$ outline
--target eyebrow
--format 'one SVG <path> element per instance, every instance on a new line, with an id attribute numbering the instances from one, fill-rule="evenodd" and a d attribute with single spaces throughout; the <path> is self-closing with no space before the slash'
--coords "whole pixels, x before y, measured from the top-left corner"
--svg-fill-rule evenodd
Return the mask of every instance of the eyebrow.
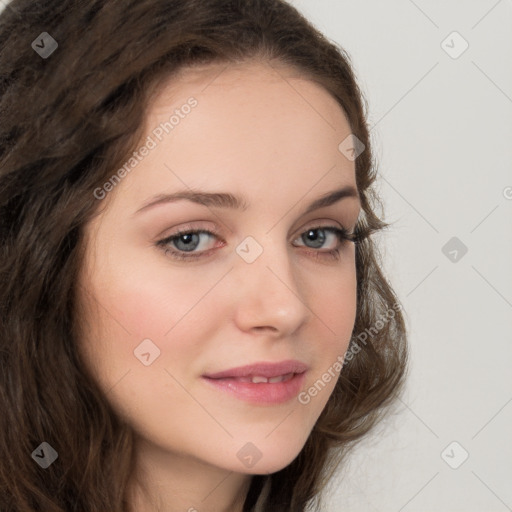
<path id="1" fill-rule="evenodd" d="M 134 213 L 134 215 L 147 210 L 156 206 L 176 202 L 182 200 L 187 200 L 207 207 L 222 208 L 245 211 L 249 206 L 246 200 L 242 197 L 227 193 L 221 192 L 213 193 L 189 190 L 187 191 L 180 191 L 170 194 L 160 194 L 153 197 Z M 349 185 L 325 194 L 308 205 L 304 213 L 306 214 L 321 208 L 327 207 L 345 198 L 350 197 L 359 198 L 358 191 L 353 186 Z"/>

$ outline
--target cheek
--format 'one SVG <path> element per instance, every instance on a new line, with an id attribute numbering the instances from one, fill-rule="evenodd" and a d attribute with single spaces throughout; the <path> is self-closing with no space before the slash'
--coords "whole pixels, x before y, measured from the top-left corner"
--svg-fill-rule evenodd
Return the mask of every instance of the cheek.
<path id="1" fill-rule="evenodd" d="M 318 323 L 322 330 L 338 339 L 338 345 L 346 339 L 347 343 L 355 322 L 357 301 L 357 282 L 355 265 L 351 259 L 335 271 L 328 273 L 321 279 L 308 277 L 311 308 L 317 316 Z"/>
<path id="2" fill-rule="evenodd" d="M 147 427 L 144 421 L 136 419 L 142 416 L 156 421 L 161 416 L 164 405 L 174 411 L 190 407 L 190 398 L 170 375 L 175 376 L 180 383 L 185 381 L 179 370 L 193 368 L 201 347 L 195 340 L 201 339 L 197 331 L 200 326 L 193 314 L 193 305 L 198 302 L 197 289 L 192 286 L 187 293 L 179 293 L 175 287 L 180 283 L 152 279 L 151 274 L 143 271 L 132 272 L 126 279 L 120 266 L 106 279 L 98 273 L 88 285 L 89 291 L 84 297 L 84 312 L 90 330 L 82 335 L 80 346 L 88 366 L 115 409 L 141 432 Z"/>
<path id="3" fill-rule="evenodd" d="M 220 306 L 218 296 L 213 304 L 209 294 L 218 279 L 218 275 L 208 277 L 207 272 L 199 273 L 186 272 L 182 269 L 171 270 L 164 265 L 148 264 L 132 254 L 124 257 L 112 251 L 102 265 L 98 265 L 82 282 L 84 311 L 84 315 L 90 328 L 83 341 L 82 346 L 88 360 L 107 389 L 114 385 L 129 370 L 133 376 L 136 372 L 157 368 L 161 372 L 165 367 L 175 372 L 178 361 L 181 366 L 191 368 L 201 351 L 200 341 L 204 336 L 204 326 L 217 317 L 215 305 Z M 150 368 L 144 365 L 144 361 L 150 363 Z"/>
<path id="4" fill-rule="evenodd" d="M 190 312 L 200 303 L 201 299 L 213 286 L 218 276 L 214 276 L 209 280 L 207 275 L 192 272 L 177 268 L 173 269 L 164 265 L 149 263 L 143 259 L 122 261 L 114 267 L 110 267 L 111 271 L 96 275 L 93 284 L 95 294 L 98 299 L 119 323 L 136 338 L 153 337 L 162 338 L 179 322 L 186 319 Z"/>
<path id="5" fill-rule="evenodd" d="M 318 333 L 315 337 L 315 347 L 311 346 L 311 356 L 315 363 L 314 370 L 309 377 L 305 387 L 307 395 L 305 404 L 310 402 L 310 410 L 317 414 L 325 405 L 339 378 L 343 358 L 347 350 L 354 327 L 357 307 L 357 283 L 355 266 L 347 265 L 341 271 L 314 285 L 314 293 L 311 305 L 316 316 L 315 326 L 312 332 Z"/>
<path id="6" fill-rule="evenodd" d="M 357 285 L 355 277 L 350 276 L 340 280 L 334 281 L 319 291 L 319 297 L 318 302 L 321 306 L 319 315 L 334 332 L 338 335 L 345 332 L 348 327 L 352 328 L 355 320 L 357 297 Z"/>

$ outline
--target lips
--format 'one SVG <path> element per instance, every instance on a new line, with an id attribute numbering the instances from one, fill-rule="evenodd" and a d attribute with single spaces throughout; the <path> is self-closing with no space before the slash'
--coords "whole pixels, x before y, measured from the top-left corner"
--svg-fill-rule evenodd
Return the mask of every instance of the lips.
<path id="1" fill-rule="evenodd" d="M 202 377 L 206 385 L 224 394 L 230 395 L 238 400 L 251 403 L 255 405 L 268 406 L 286 403 L 295 398 L 303 387 L 307 372 L 297 374 L 290 374 L 293 376 L 285 381 L 272 383 L 268 382 L 252 383 L 254 382 L 242 382 L 235 378 L 227 378 L 215 379 Z"/>
<path id="2" fill-rule="evenodd" d="M 210 374 L 205 374 L 204 377 L 212 379 L 236 379 L 242 382 L 254 382 L 253 378 L 260 379 L 259 382 L 273 382 L 269 379 L 281 379 L 274 382 L 279 382 L 285 378 L 293 377 L 293 374 L 300 374 L 305 372 L 309 367 L 305 364 L 296 360 L 289 360 L 276 363 L 258 363 L 230 369 Z"/>
<path id="3" fill-rule="evenodd" d="M 265 405 L 278 404 L 287 402 L 297 395 L 304 382 L 308 366 L 299 361 L 291 360 L 278 363 L 258 363 L 202 376 L 205 382 L 217 389 L 230 394 L 238 399 L 256 404 Z"/>

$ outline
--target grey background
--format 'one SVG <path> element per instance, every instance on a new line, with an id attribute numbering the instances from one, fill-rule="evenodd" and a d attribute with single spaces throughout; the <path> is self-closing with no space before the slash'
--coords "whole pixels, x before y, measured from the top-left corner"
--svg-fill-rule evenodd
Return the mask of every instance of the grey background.
<path id="1" fill-rule="evenodd" d="M 371 133 L 380 171 L 378 187 L 385 204 L 385 219 L 393 225 L 381 238 L 385 269 L 405 308 L 411 346 L 411 368 L 406 390 L 393 415 L 362 443 L 325 491 L 324 512 L 424 512 L 497 512 L 512 510 L 512 388 L 511 355 L 512 274 L 510 270 L 512 243 L 512 1 L 380 1 L 291 0 L 323 33 L 348 51 L 369 104 Z M 440 44 L 450 45 L 452 54 L 462 48 L 461 41 L 448 36 L 455 30 L 470 44 L 465 52 L 453 59 Z M 451 237 L 458 237 L 454 245 L 442 250 Z M 468 248 L 462 255 L 461 244 Z M 461 464 L 466 451 L 469 457 Z"/>

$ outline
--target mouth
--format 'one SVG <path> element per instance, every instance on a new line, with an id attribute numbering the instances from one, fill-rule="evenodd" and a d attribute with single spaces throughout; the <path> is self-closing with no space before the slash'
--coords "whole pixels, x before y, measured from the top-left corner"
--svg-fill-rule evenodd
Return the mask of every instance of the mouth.
<path id="1" fill-rule="evenodd" d="M 239 400 L 256 404 L 268 405 L 285 403 L 297 396 L 303 386 L 308 367 L 304 364 L 297 361 L 288 361 L 276 364 L 262 363 L 233 369 L 210 375 L 201 376 L 205 382 L 217 390 L 224 392 Z"/>
<path id="2" fill-rule="evenodd" d="M 204 375 L 206 377 L 215 379 L 226 378 L 248 378 L 259 377 L 267 379 L 276 378 L 282 378 L 292 374 L 299 374 L 308 370 L 308 366 L 300 361 L 296 360 L 287 360 L 279 362 L 260 362 L 234 368 Z"/>
<path id="3" fill-rule="evenodd" d="M 285 382 L 293 378 L 296 374 L 292 372 L 287 374 L 268 378 L 266 377 L 257 375 L 245 377 L 229 377 L 222 379 L 215 379 L 218 380 L 231 380 L 237 382 L 243 382 L 256 384 L 263 383 L 274 383 Z"/>

